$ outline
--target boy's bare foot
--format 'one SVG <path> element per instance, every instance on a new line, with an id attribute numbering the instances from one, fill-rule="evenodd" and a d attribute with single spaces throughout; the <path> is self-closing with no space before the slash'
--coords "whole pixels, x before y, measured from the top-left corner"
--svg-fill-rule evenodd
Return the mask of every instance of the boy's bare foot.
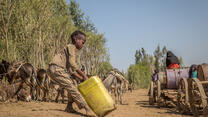
<path id="1" fill-rule="evenodd" d="M 68 109 L 70 108 L 66 108 L 65 111 L 69 113 L 77 113 L 77 111 L 72 108 Z"/>
<path id="2" fill-rule="evenodd" d="M 65 111 L 71 113 L 77 113 L 76 109 L 75 111 L 72 105 L 72 103 L 68 103 L 66 108 Z"/>
<path id="3" fill-rule="evenodd" d="M 96 116 L 88 106 L 86 108 L 85 106 L 86 116 L 89 117 L 96 117 Z"/>

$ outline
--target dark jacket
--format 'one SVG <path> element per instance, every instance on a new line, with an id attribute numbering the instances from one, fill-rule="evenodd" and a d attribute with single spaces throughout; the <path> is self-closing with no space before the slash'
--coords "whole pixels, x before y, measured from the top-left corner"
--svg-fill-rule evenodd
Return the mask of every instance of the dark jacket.
<path id="1" fill-rule="evenodd" d="M 171 64 L 178 64 L 179 65 L 180 64 L 178 58 L 170 51 L 167 52 L 166 63 L 166 67 L 167 67 Z"/>

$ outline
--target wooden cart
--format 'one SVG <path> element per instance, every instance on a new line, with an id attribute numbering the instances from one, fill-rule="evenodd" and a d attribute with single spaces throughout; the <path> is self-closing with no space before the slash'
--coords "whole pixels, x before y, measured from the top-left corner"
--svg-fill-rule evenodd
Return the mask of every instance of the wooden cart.
<path id="1" fill-rule="evenodd" d="M 195 117 L 199 117 L 202 113 L 204 117 L 207 117 L 208 113 L 207 97 L 208 95 L 208 64 L 201 64 L 203 65 L 199 65 L 198 70 L 198 80 L 197 78 L 193 78 L 188 81 L 188 87 L 189 101 L 191 109 L 192 112 Z"/>
<path id="2" fill-rule="evenodd" d="M 152 81 L 150 86 L 150 90 L 149 103 L 152 104 L 157 103 L 157 104 L 159 107 L 164 106 L 172 106 L 177 107 L 178 110 L 183 113 L 186 112 L 187 109 L 184 108 L 189 108 L 189 103 L 188 105 L 189 100 L 188 95 L 188 84 L 187 80 L 188 78 L 188 74 L 189 68 L 181 68 L 179 69 L 167 69 L 166 72 L 161 72 L 158 74 L 159 80 L 158 80 L 155 82 Z M 162 74 L 164 75 L 161 75 Z"/>
<path id="3" fill-rule="evenodd" d="M 186 78 L 182 78 L 179 83 L 178 87 L 177 102 L 177 110 L 182 114 L 186 114 L 191 113 L 189 100 L 188 85 L 188 80 Z"/>

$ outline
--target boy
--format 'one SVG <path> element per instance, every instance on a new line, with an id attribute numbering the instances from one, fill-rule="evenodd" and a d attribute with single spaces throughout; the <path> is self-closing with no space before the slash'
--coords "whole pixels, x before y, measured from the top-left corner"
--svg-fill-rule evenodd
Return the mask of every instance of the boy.
<path id="1" fill-rule="evenodd" d="M 81 81 L 88 79 L 84 72 L 81 71 L 80 60 L 81 50 L 86 41 L 86 36 L 83 32 L 79 31 L 76 31 L 71 34 L 72 44 L 68 44 L 61 52 L 56 55 L 55 56 L 52 61 L 49 65 L 48 71 L 49 75 L 53 81 L 54 81 L 62 87 L 66 89 L 68 92 L 68 102 L 67 106 L 65 110 L 67 112 L 73 113 L 77 112 L 73 109 L 72 104 L 74 102 L 78 105 L 79 109 L 85 108 L 87 115 L 92 115 L 92 112 L 88 106 L 86 102 L 78 90 L 77 87 L 76 83 L 75 83 L 77 79 Z"/>

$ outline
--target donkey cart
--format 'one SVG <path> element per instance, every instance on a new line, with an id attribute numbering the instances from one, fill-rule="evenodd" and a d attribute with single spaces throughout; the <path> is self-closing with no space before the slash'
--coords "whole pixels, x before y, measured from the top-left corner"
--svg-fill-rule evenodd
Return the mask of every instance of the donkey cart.
<path id="1" fill-rule="evenodd" d="M 201 64 L 203 65 L 199 65 L 198 70 L 198 79 L 196 78 L 190 79 L 188 82 L 189 101 L 192 113 L 193 113 L 194 117 L 199 117 L 202 113 L 204 117 L 207 117 L 208 113 L 207 97 L 208 95 L 208 64 Z"/>
<path id="2" fill-rule="evenodd" d="M 166 72 L 159 72 L 158 76 L 158 80 L 155 82 L 152 81 L 150 87 L 150 91 L 149 102 L 152 106 L 155 102 L 159 107 L 164 106 L 172 106 L 177 107 L 177 108 L 181 113 L 185 113 L 189 108 L 188 88 L 188 83 L 187 78 L 188 80 L 188 74 L 189 68 L 181 68 L 179 69 L 167 69 Z"/>

